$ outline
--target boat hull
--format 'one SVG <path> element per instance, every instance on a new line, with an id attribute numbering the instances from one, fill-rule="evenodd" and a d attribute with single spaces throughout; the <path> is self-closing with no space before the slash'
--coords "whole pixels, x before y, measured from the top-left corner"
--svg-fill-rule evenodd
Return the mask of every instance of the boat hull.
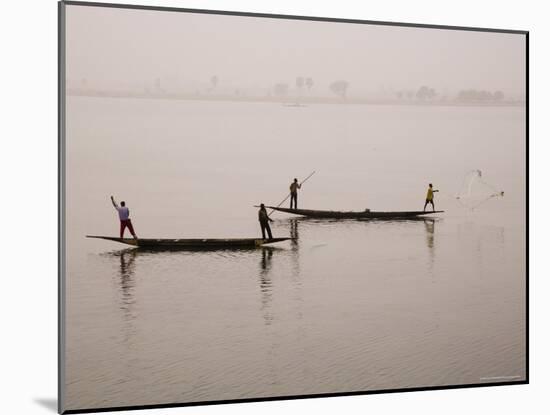
<path id="1" fill-rule="evenodd" d="M 411 218 L 438 213 L 442 213 L 445 211 L 401 211 L 387 212 L 365 211 L 361 212 L 353 211 L 330 211 L 318 210 L 296 209 L 267 206 L 267 208 L 286 213 L 314 218 L 327 219 L 404 219 Z"/>
<path id="2" fill-rule="evenodd" d="M 283 238 L 262 239 L 252 238 L 226 239 L 157 239 L 147 238 L 143 239 L 123 238 L 104 236 L 87 235 L 86 237 L 108 240 L 146 249 L 169 249 L 192 250 L 232 249 L 244 249 L 255 248 L 292 239 L 287 237 Z"/>

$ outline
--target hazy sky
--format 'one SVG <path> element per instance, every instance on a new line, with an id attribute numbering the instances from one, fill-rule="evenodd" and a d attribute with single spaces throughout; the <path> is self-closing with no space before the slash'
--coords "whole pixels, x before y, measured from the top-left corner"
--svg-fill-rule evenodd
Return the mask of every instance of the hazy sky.
<path id="1" fill-rule="evenodd" d="M 91 82 L 150 83 L 155 79 L 179 80 L 182 84 L 199 81 L 207 83 L 212 75 L 218 75 L 221 85 L 270 86 L 278 82 L 293 84 L 297 76 L 313 77 L 317 88 L 336 80 L 344 79 L 351 83 L 350 90 L 377 90 L 381 88 L 417 88 L 424 84 L 442 91 L 473 88 L 519 93 L 525 93 L 525 35 L 381 26 L 373 25 L 289 20 L 122 9 L 67 5 L 67 78 L 74 80 L 85 78 Z"/>

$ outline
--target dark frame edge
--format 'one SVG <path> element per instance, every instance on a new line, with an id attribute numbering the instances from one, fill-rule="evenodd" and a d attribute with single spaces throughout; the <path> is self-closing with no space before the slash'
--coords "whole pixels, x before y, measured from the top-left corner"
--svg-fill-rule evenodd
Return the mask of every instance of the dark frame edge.
<path id="1" fill-rule="evenodd" d="M 525 108 L 526 114 L 526 138 L 525 136 L 526 144 L 526 201 L 526 267 L 526 309 L 525 313 L 526 325 L 526 337 L 525 342 L 526 346 L 526 370 L 526 383 L 529 383 L 529 376 L 530 372 L 529 368 L 530 362 L 530 352 L 529 348 L 530 342 L 530 328 L 529 321 L 530 315 L 529 306 L 530 308 L 529 293 L 530 286 L 529 269 L 529 133 L 530 131 L 529 126 L 530 118 L 529 105 L 530 105 L 529 92 L 529 30 L 525 34 L 525 54 L 526 76 L 525 82 L 526 100 L 526 104 Z"/>
<path id="2" fill-rule="evenodd" d="M 476 31 L 511 34 L 525 34 L 529 31 L 523 30 L 473 27 L 461 26 L 412 23 L 385 21 L 376 21 L 356 19 L 340 18 L 334 18 L 313 16 L 291 15 L 233 11 L 171 7 L 161 6 L 149 6 L 143 5 L 93 2 L 66 0 L 61 1 L 67 5 L 124 9 L 143 10 L 173 12 L 222 15 L 245 17 L 265 18 L 295 20 L 306 20 L 310 21 L 359 24 L 375 25 L 382 26 L 397 26 L 413 28 L 423 28 L 449 30 L 472 31 Z"/>
<path id="3" fill-rule="evenodd" d="M 64 412 L 65 400 L 65 315 L 65 210 L 65 100 L 66 96 L 65 73 L 65 19 L 66 15 L 65 2 L 61 1 L 58 4 L 58 70 L 57 74 L 58 90 L 58 184 L 57 188 L 58 204 L 58 233 L 57 237 L 58 253 L 58 379 L 57 410 L 60 414 Z"/>

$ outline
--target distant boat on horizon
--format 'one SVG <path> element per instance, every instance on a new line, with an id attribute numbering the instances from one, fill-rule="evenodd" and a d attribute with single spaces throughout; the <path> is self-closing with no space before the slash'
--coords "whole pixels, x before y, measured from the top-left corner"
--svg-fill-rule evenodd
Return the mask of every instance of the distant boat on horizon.
<path id="1" fill-rule="evenodd" d="M 308 105 L 300 103 L 284 103 L 283 106 L 288 107 L 307 107 Z"/>

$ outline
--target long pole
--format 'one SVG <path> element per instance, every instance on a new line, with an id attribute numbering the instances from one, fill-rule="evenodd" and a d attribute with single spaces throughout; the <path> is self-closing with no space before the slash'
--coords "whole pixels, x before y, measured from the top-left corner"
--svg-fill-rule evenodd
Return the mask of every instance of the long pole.
<path id="1" fill-rule="evenodd" d="M 314 171 L 308 175 L 303 181 L 299 183 L 300 186 L 306 182 L 310 177 L 314 175 L 316 171 Z M 290 196 L 291 195 L 290 193 L 275 207 L 280 207 Z M 269 212 L 268 215 L 269 216 L 276 210 L 271 210 L 270 214 Z"/>

